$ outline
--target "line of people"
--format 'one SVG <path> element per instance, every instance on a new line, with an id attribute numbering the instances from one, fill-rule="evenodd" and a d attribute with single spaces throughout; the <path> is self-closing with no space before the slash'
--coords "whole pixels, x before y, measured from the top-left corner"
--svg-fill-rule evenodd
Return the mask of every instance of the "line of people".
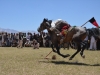
<path id="1" fill-rule="evenodd" d="M 38 34 L 32 33 L 34 34 L 30 33 L 27 33 L 27 36 L 26 33 L 18 32 L 20 33 L 11 33 L 1 32 L 0 35 L 0 47 L 19 47 L 17 48 L 22 47 L 20 48 L 25 47 L 33 47 L 34 49 L 37 48 L 39 49 L 39 47 L 51 47 L 52 42 L 51 44 L 51 38 L 49 34 L 44 32 L 40 34 Z M 95 36 L 91 36 L 89 39 L 88 35 L 84 40 L 86 43 L 87 41 L 86 48 L 88 50 L 95 50 L 99 49 L 100 51 L 99 43 L 100 45 L 100 40 L 97 40 L 93 37 Z"/>
<path id="2" fill-rule="evenodd" d="M 44 47 L 50 47 L 51 45 L 50 46 L 51 41 L 50 43 L 50 37 L 48 33 L 43 33 L 43 35 L 34 33 L 33 34 L 31 33 L 26 33 L 28 34 L 20 32 L 18 33 L 13 33 L 1 32 L 0 35 L 0 47 L 19 47 L 17 48 L 22 47 L 20 48 L 25 47 L 33 47 L 35 50 L 35 48 L 39 48 L 39 46 Z"/>

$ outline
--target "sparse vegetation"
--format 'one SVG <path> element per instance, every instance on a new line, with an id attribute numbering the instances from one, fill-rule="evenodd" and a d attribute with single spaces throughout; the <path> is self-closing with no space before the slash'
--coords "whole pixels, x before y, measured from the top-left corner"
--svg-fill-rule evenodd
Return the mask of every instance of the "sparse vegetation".
<path id="1" fill-rule="evenodd" d="M 1 47 L 0 50 L 0 75 L 100 75 L 100 51 L 91 51 L 85 50 L 84 55 L 85 53 L 86 58 L 84 59 L 78 54 L 73 60 L 69 61 L 69 58 L 63 58 L 52 52 L 52 53 L 47 57 L 51 59 L 48 60 L 43 58 L 51 51 L 51 48 L 42 48 L 38 49 L 26 48 L 19 49 L 12 47 L 14 48 L 8 47 Z M 65 54 L 68 53 L 72 55 L 73 54 L 75 50 L 72 49 L 68 50 L 67 49 L 65 50 L 61 49 L 61 52 Z M 55 55 L 56 55 L 56 60 L 52 60 L 52 56 Z"/>

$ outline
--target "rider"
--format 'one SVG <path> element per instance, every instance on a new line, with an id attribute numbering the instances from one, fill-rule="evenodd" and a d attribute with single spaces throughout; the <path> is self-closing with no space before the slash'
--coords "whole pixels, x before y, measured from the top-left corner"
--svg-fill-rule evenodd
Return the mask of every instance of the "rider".
<path id="1" fill-rule="evenodd" d="M 66 25 L 62 27 L 61 30 L 60 34 L 57 34 L 57 36 L 61 36 L 64 37 L 60 40 L 60 44 L 64 43 L 63 42 L 63 39 L 66 35 L 68 30 L 70 27 L 70 25 Z"/>
<path id="2" fill-rule="evenodd" d="M 64 36 L 65 38 L 65 34 L 66 35 L 68 30 L 70 26 L 71 25 L 66 26 L 68 25 L 64 26 L 61 28 L 61 30 L 60 34 L 57 34 L 57 36 Z"/>

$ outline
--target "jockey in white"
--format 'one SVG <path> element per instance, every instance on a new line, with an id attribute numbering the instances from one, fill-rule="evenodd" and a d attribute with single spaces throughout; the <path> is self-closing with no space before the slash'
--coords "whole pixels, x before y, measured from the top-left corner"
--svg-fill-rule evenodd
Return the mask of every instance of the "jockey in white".
<path id="1" fill-rule="evenodd" d="M 63 19 L 58 19 L 53 21 L 52 21 L 50 30 L 52 31 L 55 27 L 55 25 L 57 22 L 62 20 Z"/>
<path id="2" fill-rule="evenodd" d="M 55 27 L 55 25 L 57 22 L 62 20 L 63 19 L 58 19 L 54 21 L 52 21 L 51 26 L 54 27 Z"/>
<path id="3" fill-rule="evenodd" d="M 67 28 L 67 31 L 70 26 L 69 24 L 68 26 L 64 26 L 62 29 L 61 33 L 59 34 L 57 34 L 57 36 L 61 35 L 62 36 L 63 35 L 64 37 L 67 32 L 66 30 Z M 59 21 L 64 21 L 62 19 L 58 19 L 54 21 L 52 21 L 50 30 L 52 31 L 55 27 L 55 24 Z"/>

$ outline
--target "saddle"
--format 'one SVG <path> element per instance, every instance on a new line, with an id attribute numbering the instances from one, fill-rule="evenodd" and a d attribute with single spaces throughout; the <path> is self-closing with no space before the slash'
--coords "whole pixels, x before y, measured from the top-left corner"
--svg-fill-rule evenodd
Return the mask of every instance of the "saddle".
<path id="1" fill-rule="evenodd" d="M 65 37 L 69 37 L 68 33 L 69 35 L 70 33 L 75 27 L 73 26 L 71 27 L 69 27 L 67 31 L 67 29 L 63 30 L 64 34 L 63 38 L 60 40 L 60 44 L 64 43 L 63 42 L 63 39 L 65 39 Z"/>

